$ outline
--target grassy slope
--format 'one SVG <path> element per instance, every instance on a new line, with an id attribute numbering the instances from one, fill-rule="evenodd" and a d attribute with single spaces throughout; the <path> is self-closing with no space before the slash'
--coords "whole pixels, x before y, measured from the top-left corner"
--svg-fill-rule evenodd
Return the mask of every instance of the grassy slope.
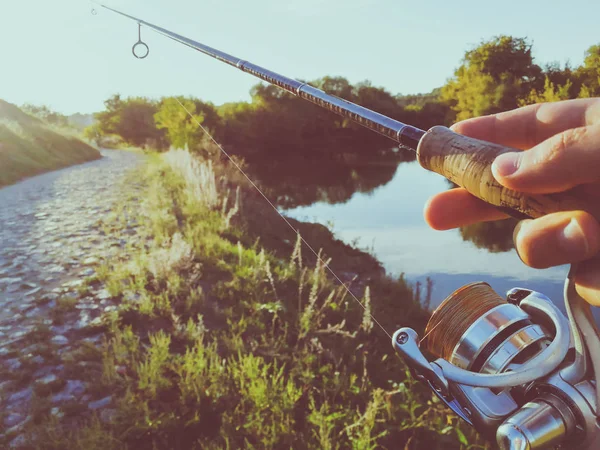
<path id="1" fill-rule="evenodd" d="M 63 134 L 59 130 L 54 130 L 42 121 L 25 113 L 15 106 L 0 99 L 0 186 L 11 184 L 24 178 L 45 172 L 99 158 L 101 154 L 95 149 L 74 136 Z"/>
<path id="2" fill-rule="evenodd" d="M 38 408 L 38 419 L 28 435 L 35 449 L 222 449 L 226 448 L 269 449 L 307 448 L 324 449 L 454 449 L 483 448 L 465 445 L 464 426 L 439 403 L 425 387 L 411 379 L 401 361 L 393 355 L 389 339 L 315 260 L 268 205 L 239 179 L 239 174 L 220 166 L 196 165 L 182 152 L 152 159 L 145 178 L 141 214 L 129 206 L 114 214 L 117 222 L 131 216 L 139 218 L 147 245 L 129 248 L 119 260 L 108 261 L 98 269 L 98 277 L 118 301 L 118 310 L 106 316 L 107 340 L 102 352 L 77 352 L 60 358 L 93 360 L 100 368 L 87 374 L 98 399 L 110 394 L 116 403 L 109 419 L 94 420 L 72 407 L 58 423 L 50 413 L 50 407 Z M 291 222 L 315 248 L 323 248 L 323 258 L 333 257 L 332 267 L 346 280 L 358 276 L 350 287 L 388 330 L 407 323 L 421 330 L 427 318 L 405 281 L 387 278 L 373 258 L 336 240 L 324 226 Z"/>

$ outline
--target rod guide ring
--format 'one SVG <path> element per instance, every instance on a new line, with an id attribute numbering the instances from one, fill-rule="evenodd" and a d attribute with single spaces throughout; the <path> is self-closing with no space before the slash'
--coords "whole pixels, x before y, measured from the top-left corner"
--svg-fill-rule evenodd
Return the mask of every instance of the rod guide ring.
<path id="1" fill-rule="evenodd" d="M 148 45 L 141 40 L 141 24 L 142 23 L 138 22 L 138 41 L 133 45 L 132 50 L 133 55 L 138 59 L 142 59 L 146 58 L 149 54 L 149 49 Z M 139 53 L 140 50 L 143 53 Z"/>

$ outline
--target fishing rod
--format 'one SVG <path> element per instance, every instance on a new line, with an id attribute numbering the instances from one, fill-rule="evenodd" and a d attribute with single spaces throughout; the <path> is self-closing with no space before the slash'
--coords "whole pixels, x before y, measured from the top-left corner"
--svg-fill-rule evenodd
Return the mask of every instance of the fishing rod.
<path id="1" fill-rule="evenodd" d="M 461 287 L 445 299 L 432 315 L 426 327 L 427 352 L 437 358 L 430 362 L 423 353 L 417 333 L 410 328 L 400 328 L 393 336 L 392 345 L 406 362 L 415 377 L 429 386 L 435 395 L 460 417 L 489 439 L 495 439 L 501 450 L 524 450 L 564 448 L 587 450 L 600 448 L 600 337 L 591 317 L 590 306 L 577 294 L 573 280 L 576 269 L 574 264 L 565 282 L 564 298 L 568 318 L 542 293 L 515 287 L 503 299 L 485 283 L 476 283 Z M 517 218 L 535 218 L 559 211 L 585 210 L 600 221 L 600 204 L 587 202 L 570 192 L 541 195 L 528 195 L 505 188 L 494 179 L 490 166 L 498 155 L 518 150 L 456 134 L 446 127 L 437 126 L 425 131 L 324 92 L 306 83 L 286 77 L 143 20 L 106 6 L 99 5 L 138 23 L 138 40 L 131 49 L 135 57 L 142 59 L 148 56 L 149 48 L 141 39 L 141 27 L 145 26 L 163 35 L 281 88 L 297 96 L 354 121 L 416 152 L 420 165 L 447 178 L 482 200 Z"/>
<path id="2" fill-rule="evenodd" d="M 276 86 L 288 92 L 353 121 L 386 137 L 406 148 L 416 152 L 420 165 L 445 177 L 454 183 L 464 188 L 473 195 L 497 207 L 506 213 L 521 219 L 528 218 L 537 218 L 550 213 L 572 210 L 585 210 L 600 221 L 600 204 L 587 202 L 570 193 L 560 193 L 541 195 L 527 195 L 504 187 L 495 180 L 491 171 L 491 164 L 498 155 L 519 150 L 470 138 L 453 132 L 445 127 L 437 126 L 425 131 L 327 93 L 304 82 L 289 78 L 234 56 L 104 5 L 99 5 L 105 8 L 151 29 L 169 38 L 194 49 Z M 148 53 L 148 47 L 142 42 L 141 37 L 132 49 L 137 58 L 145 58 Z M 135 48 L 144 45 L 144 55 L 137 56 Z"/>

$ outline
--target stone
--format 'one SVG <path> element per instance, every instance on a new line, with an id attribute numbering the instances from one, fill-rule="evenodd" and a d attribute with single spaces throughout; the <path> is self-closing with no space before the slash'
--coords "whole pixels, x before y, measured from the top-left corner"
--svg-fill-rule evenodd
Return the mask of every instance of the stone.
<path id="1" fill-rule="evenodd" d="M 13 338 L 13 340 L 17 340 L 20 339 L 25 336 L 28 332 L 28 330 L 20 330 L 11 334 L 11 338 Z M 22 319 L 22 316 L 21 317 Z"/>
<path id="2" fill-rule="evenodd" d="M 84 283 L 84 281 L 80 279 L 76 279 L 62 284 L 62 287 L 65 288 L 76 288 L 82 286 Z"/>
<path id="3" fill-rule="evenodd" d="M 105 424 L 109 424 L 113 422 L 117 414 L 117 410 L 113 409 L 105 409 L 100 412 L 100 420 Z"/>
<path id="4" fill-rule="evenodd" d="M 6 292 L 11 293 L 13 293 L 21 289 L 19 285 L 15 283 L 16 284 L 11 284 L 6 288 Z"/>
<path id="5" fill-rule="evenodd" d="M 107 300 L 111 298 L 113 298 L 112 297 L 108 291 L 109 290 L 103 289 L 99 291 L 94 295 L 100 300 Z"/>
<path id="6" fill-rule="evenodd" d="M 64 416 L 64 414 L 59 407 L 53 407 L 51 410 L 51 414 L 56 417 L 59 418 L 65 417 Z"/>
<path id="7" fill-rule="evenodd" d="M 33 374 L 34 379 L 39 379 L 44 377 L 54 372 L 55 368 L 52 366 L 46 366 L 42 367 Z"/>
<path id="8" fill-rule="evenodd" d="M 46 269 L 46 272 L 57 274 L 63 273 L 66 271 L 64 267 L 60 265 L 56 265 L 54 266 Z M 60 288 L 59 291 L 60 293 Z"/>
<path id="9" fill-rule="evenodd" d="M 88 408 L 91 410 L 95 410 L 99 409 L 104 408 L 111 404 L 112 400 L 112 396 L 109 396 L 102 399 L 92 402 L 88 403 Z"/>
<path id="10" fill-rule="evenodd" d="M 22 364 L 19 359 L 14 358 L 6 361 L 5 362 L 6 367 L 11 371 L 16 371 L 20 369 L 22 365 Z"/>
<path id="11" fill-rule="evenodd" d="M 95 274 L 95 270 L 92 268 L 86 268 L 80 272 L 80 276 L 87 277 L 89 277 Z"/>
<path id="12" fill-rule="evenodd" d="M 101 317 L 97 317 L 89 323 L 89 327 L 91 328 L 95 328 L 100 327 L 103 325 L 103 322 Z"/>
<path id="13" fill-rule="evenodd" d="M 88 257 L 81 263 L 84 265 L 94 265 L 98 263 L 99 261 L 99 259 L 95 257 Z"/>
<path id="14" fill-rule="evenodd" d="M 19 283 L 20 283 L 24 280 L 22 278 L 18 277 L 6 277 L 4 278 L 0 278 L 0 284 L 13 285 Z"/>
<path id="15" fill-rule="evenodd" d="M 81 310 L 85 309 L 86 310 L 95 310 L 99 308 L 100 307 L 98 304 L 94 303 L 83 303 L 84 300 L 85 301 L 90 301 L 90 298 L 84 298 L 82 302 L 76 305 L 76 308 Z"/>
<path id="16" fill-rule="evenodd" d="M 89 315 L 85 314 L 81 314 L 80 318 L 75 325 L 75 327 L 78 331 L 79 330 L 86 328 L 90 323 L 89 320 Z"/>
<path id="17" fill-rule="evenodd" d="M 26 418 L 27 417 L 23 415 L 18 413 L 11 413 L 5 418 L 4 423 L 5 427 L 10 428 L 14 426 L 18 425 L 23 422 Z"/>
<path id="18" fill-rule="evenodd" d="M 8 398 L 8 402 L 9 404 L 13 404 L 21 402 L 25 402 L 30 400 L 32 395 L 32 390 L 31 388 L 27 388 L 13 394 Z"/>
<path id="19" fill-rule="evenodd" d="M 31 359 L 31 363 L 32 362 L 37 365 L 41 365 L 44 364 L 45 360 L 42 356 L 38 355 L 36 355 Z"/>
<path id="20" fill-rule="evenodd" d="M 61 335 L 57 335 L 52 338 L 51 341 L 53 344 L 61 346 L 67 345 L 69 342 L 69 341 L 65 336 Z"/>
<path id="21" fill-rule="evenodd" d="M 62 335 L 68 331 L 69 330 L 69 326 L 67 325 L 55 325 L 50 328 L 51 332 L 58 335 Z"/>
<path id="22" fill-rule="evenodd" d="M 41 291 L 42 289 L 41 287 L 37 287 L 35 288 L 34 288 L 24 294 L 25 297 L 33 296 L 34 295 Z"/>
<path id="23" fill-rule="evenodd" d="M 19 435 L 10 442 L 10 448 L 16 448 L 14 449 L 23 448 L 26 444 L 26 439 L 24 435 Z"/>
<path id="24" fill-rule="evenodd" d="M 58 377 L 55 374 L 51 373 L 36 381 L 36 383 L 44 385 L 47 385 L 55 383 L 58 381 Z"/>
<path id="25" fill-rule="evenodd" d="M 76 397 L 74 395 L 63 393 L 65 392 L 61 392 L 57 394 L 54 394 L 51 398 L 52 405 L 53 404 L 59 404 L 59 405 L 76 401 Z"/>
<path id="26" fill-rule="evenodd" d="M 82 395 L 87 389 L 87 384 L 79 380 L 67 380 L 67 383 L 63 391 L 65 393 L 78 397 Z"/>

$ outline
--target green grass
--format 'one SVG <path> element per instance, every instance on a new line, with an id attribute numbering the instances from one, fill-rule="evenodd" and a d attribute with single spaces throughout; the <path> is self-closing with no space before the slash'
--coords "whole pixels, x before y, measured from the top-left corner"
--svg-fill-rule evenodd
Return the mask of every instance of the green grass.
<path id="1" fill-rule="evenodd" d="M 23 112 L 15 106 L 0 99 L 0 186 L 11 184 L 30 176 L 99 158 L 100 154 L 97 150 L 66 131 L 56 129 L 38 119 Z"/>
<path id="2" fill-rule="evenodd" d="M 88 374 L 94 381 L 94 398 L 113 396 L 115 413 L 109 420 L 82 414 L 74 421 L 47 417 L 30 428 L 31 449 L 273 449 L 304 448 L 327 449 L 460 449 L 483 448 L 478 439 L 421 384 L 413 381 L 401 360 L 394 355 L 388 338 L 341 286 L 331 280 L 325 265 L 304 248 L 295 232 L 281 226 L 282 220 L 241 182 L 234 184 L 226 166 L 202 167 L 200 179 L 179 169 L 192 167 L 187 164 L 169 164 L 169 158 L 155 157 L 149 159 L 140 216 L 142 231 L 152 237 L 148 245 L 129 250 L 128 257 L 105 262 L 98 276 L 121 301 L 119 311 L 106 318 L 108 331 L 101 352 L 83 348 L 69 356 L 68 368 L 85 359 L 100 360 L 98 375 Z M 428 317 L 405 280 L 388 278 L 372 257 L 336 240 L 324 226 L 292 223 L 314 245 L 337 272 L 355 272 L 357 280 L 350 284 L 363 303 L 391 331 L 400 324 L 422 329 Z"/>

